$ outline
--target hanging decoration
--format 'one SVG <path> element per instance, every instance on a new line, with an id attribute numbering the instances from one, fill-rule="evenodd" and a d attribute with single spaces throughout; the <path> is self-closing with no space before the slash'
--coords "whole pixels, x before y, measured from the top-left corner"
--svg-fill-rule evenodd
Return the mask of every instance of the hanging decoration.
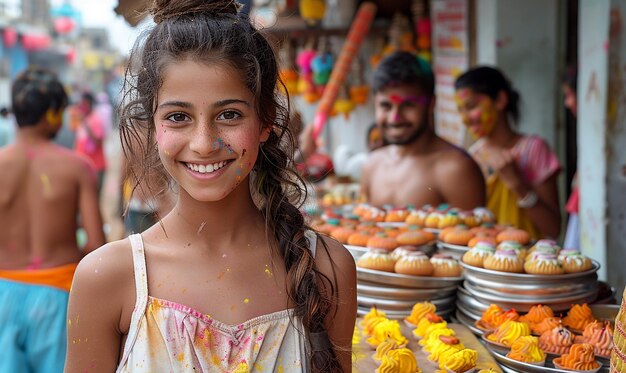
<path id="1" fill-rule="evenodd" d="M 417 45 L 418 55 L 426 61 L 431 62 L 432 58 L 431 49 L 431 42 L 432 32 L 431 23 L 426 6 L 426 2 L 423 0 L 413 0 L 411 10 L 417 36 Z"/>
<path id="2" fill-rule="evenodd" d="M 301 16 L 308 25 L 312 26 L 316 26 L 320 24 L 326 12 L 326 4 L 324 0 L 300 0 L 299 8 Z"/>
<path id="3" fill-rule="evenodd" d="M 281 79 L 284 84 L 289 96 L 294 96 L 298 94 L 298 73 L 295 67 L 295 54 L 293 44 L 287 40 L 284 44 L 283 48 L 280 50 L 279 55 L 280 64 L 281 68 L 279 74 Z"/>
<path id="4" fill-rule="evenodd" d="M 352 62 L 369 30 L 377 9 L 376 5 L 370 2 L 364 2 L 360 6 L 355 16 L 336 63 L 332 71 L 328 84 L 327 84 L 314 118 L 313 138 L 317 139 L 325 127 L 327 120 L 333 106 L 334 102 L 338 95 L 340 87 L 343 85 L 346 79 Z"/>
<path id="5" fill-rule="evenodd" d="M 323 91 L 324 86 L 327 84 L 333 68 L 334 60 L 333 56 L 330 50 L 329 42 L 327 38 L 321 36 L 319 43 L 317 52 L 314 58 L 312 59 L 311 64 L 313 83 Z"/>
<path id="6" fill-rule="evenodd" d="M 354 62 L 352 70 L 353 82 L 349 89 L 349 96 L 352 102 L 356 105 L 362 105 L 367 103 L 369 96 L 369 87 L 366 83 L 364 75 L 364 65 L 363 61 L 359 57 Z"/>
<path id="7" fill-rule="evenodd" d="M 314 84 L 312 75 L 313 73 L 311 65 L 312 61 L 316 55 L 316 51 L 313 49 L 314 39 L 309 38 L 301 51 L 297 55 L 296 61 L 299 71 L 299 77 L 297 89 L 307 103 L 314 103 L 319 100 L 320 96 Z"/>

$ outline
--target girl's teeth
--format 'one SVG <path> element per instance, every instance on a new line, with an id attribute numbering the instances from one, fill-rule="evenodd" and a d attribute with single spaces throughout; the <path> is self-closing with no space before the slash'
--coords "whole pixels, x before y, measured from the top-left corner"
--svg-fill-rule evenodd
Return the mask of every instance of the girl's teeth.
<path id="1" fill-rule="evenodd" d="M 187 164 L 187 167 L 192 170 L 201 173 L 210 173 L 215 171 L 225 166 L 226 162 L 227 161 L 223 161 L 217 163 L 205 165 Z"/>

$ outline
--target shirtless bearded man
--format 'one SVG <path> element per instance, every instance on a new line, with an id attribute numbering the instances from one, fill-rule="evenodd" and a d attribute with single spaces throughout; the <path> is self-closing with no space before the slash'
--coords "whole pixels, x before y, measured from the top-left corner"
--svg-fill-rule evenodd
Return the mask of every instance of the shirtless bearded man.
<path id="1" fill-rule="evenodd" d="M 455 208 L 470 209 L 485 204 L 485 183 L 480 169 L 467 153 L 437 136 L 432 121 L 435 102 L 434 97 L 434 77 L 429 65 L 414 55 L 406 52 L 396 52 L 384 58 L 374 72 L 373 87 L 375 94 L 376 124 L 381 128 L 384 140 L 388 145 L 373 152 L 363 168 L 361 183 L 361 189 L 368 202 L 374 205 L 390 204 L 394 206 L 403 206 L 412 205 L 417 207 L 427 204 L 436 206 L 444 202 Z"/>

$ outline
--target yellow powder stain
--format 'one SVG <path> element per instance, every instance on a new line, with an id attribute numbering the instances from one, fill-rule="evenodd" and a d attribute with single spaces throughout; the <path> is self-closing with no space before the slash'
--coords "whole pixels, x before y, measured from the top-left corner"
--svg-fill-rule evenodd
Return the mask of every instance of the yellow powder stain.
<path id="1" fill-rule="evenodd" d="M 44 195 L 46 196 L 50 196 L 51 194 L 51 188 L 49 179 L 47 175 L 45 174 L 41 174 L 40 177 L 40 179 L 43 185 L 44 191 Z"/>
<path id="2" fill-rule="evenodd" d="M 256 363 L 255 363 L 254 367 L 257 371 L 261 372 L 263 371 L 263 367 L 260 364 Z"/>
<path id="3" fill-rule="evenodd" d="M 245 303 L 243 304 L 247 304 L 251 301 L 247 298 L 245 298 L 243 302 Z"/>
<path id="4" fill-rule="evenodd" d="M 181 362 L 184 360 L 185 356 L 185 354 L 181 352 L 177 357 L 177 359 L 180 363 Z"/>
<path id="5" fill-rule="evenodd" d="M 241 362 L 232 373 L 249 373 L 250 371 L 246 362 Z"/>
<path id="6" fill-rule="evenodd" d="M 182 291 L 183 294 L 186 293 L 187 289 L 185 287 Z"/>
<path id="7" fill-rule="evenodd" d="M 277 369 L 277 373 L 284 373 L 284 370 L 282 365 L 279 365 Z"/>
<path id="8" fill-rule="evenodd" d="M 217 356 L 213 355 L 212 361 L 215 366 L 219 366 L 220 364 L 220 360 Z"/>
<path id="9" fill-rule="evenodd" d="M 72 325 L 72 320 L 70 319 L 68 319 L 68 327 L 71 327 Z"/>
<path id="10" fill-rule="evenodd" d="M 269 277 L 273 276 L 273 274 L 271 270 L 270 270 L 268 265 L 265 265 L 265 269 L 264 271 L 268 276 Z"/>

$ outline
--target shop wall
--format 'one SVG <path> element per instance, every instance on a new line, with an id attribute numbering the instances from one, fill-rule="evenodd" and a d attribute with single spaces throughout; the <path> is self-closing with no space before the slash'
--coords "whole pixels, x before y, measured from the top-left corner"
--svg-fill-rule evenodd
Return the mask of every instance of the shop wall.
<path id="1" fill-rule="evenodd" d="M 608 67 L 607 124 L 607 169 L 609 214 L 607 262 L 609 282 L 617 287 L 620 294 L 626 283 L 626 272 L 623 267 L 623 263 L 626 263 L 626 243 L 624 239 L 626 235 L 626 174 L 624 168 L 626 164 L 626 152 L 624 148 L 626 141 L 626 3 L 622 0 L 612 0 L 610 14 Z"/>
<path id="2" fill-rule="evenodd" d="M 560 1 L 530 0 L 476 0 L 475 16 L 476 36 L 476 64 L 498 65 L 511 80 L 521 97 L 521 118 L 518 128 L 525 133 L 541 135 L 554 148 L 556 144 L 557 112 L 560 86 L 559 81 L 560 72 L 559 63 Z"/>
<path id="3" fill-rule="evenodd" d="M 578 142 L 579 175 L 581 194 L 580 212 L 581 222 L 581 244 L 584 252 L 602 263 L 601 277 L 606 279 L 621 292 L 626 281 L 626 273 L 622 267 L 626 259 L 626 196 L 626 179 L 623 168 L 626 163 L 626 153 L 623 148 L 626 143 L 626 51 L 625 40 L 626 4 L 622 1 L 604 1 L 582 0 L 580 4 L 579 23 L 579 67 L 578 100 L 579 105 Z"/>

